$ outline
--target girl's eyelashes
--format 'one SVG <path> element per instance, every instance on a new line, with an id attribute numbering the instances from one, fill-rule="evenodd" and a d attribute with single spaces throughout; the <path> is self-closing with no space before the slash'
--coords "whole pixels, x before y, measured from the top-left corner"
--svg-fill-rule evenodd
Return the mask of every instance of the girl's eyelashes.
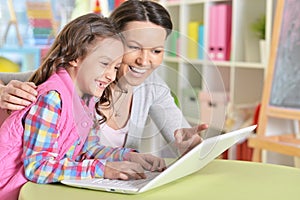
<path id="1" fill-rule="evenodd" d="M 122 63 L 118 64 L 115 66 L 115 70 L 118 71 L 120 69 L 121 65 L 121 64 Z"/>
<path id="2" fill-rule="evenodd" d="M 111 61 L 99 61 L 100 65 L 100 67 L 105 68 L 109 67 L 113 67 L 116 71 L 120 68 L 122 63 L 120 62 L 121 63 L 116 63 L 116 64 Z"/>
<path id="3" fill-rule="evenodd" d="M 107 66 L 110 64 L 108 62 L 99 62 L 102 64 L 100 65 Z"/>
<path id="4" fill-rule="evenodd" d="M 131 49 L 136 50 L 140 50 L 141 48 L 137 46 L 134 46 L 128 45 L 128 48 Z"/>

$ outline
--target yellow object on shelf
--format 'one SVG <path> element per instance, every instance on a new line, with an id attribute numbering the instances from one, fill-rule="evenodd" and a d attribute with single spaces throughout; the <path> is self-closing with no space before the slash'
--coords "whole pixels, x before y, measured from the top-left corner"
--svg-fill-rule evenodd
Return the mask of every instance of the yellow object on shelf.
<path id="1" fill-rule="evenodd" d="M 0 72 L 19 72 L 20 70 L 20 68 L 18 64 L 4 57 L 1 57 L 0 55 Z"/>
<path id="2" fill-rule="evenodd" d="M 197 59 L 198 57 L 198 30 L 200 23 L 201 22 L 195 21 L 190 21 L 188 24 L 188 47 L 187 52 L 188 58 L 193 59 Z"/>

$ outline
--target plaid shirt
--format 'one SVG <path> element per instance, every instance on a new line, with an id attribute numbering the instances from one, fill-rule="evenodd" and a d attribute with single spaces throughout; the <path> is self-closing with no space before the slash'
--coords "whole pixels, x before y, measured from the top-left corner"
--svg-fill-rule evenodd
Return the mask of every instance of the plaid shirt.
<path id="1" fill-rule="evenodd" d="M 103 176 L 105 163 L 107 161 L 122 161 L 125 154 L 134 150 L 131 149 L 106 147 L 99 144 L 99 139 L 96 134 L 96 131 L 91 131 L 80 153 L 76 155 L 76 159 L 71 159 L 74 155 L 75 148 L 79 141 L 79 140 L 74 143 L 62 159 L 58 160 L 57 157 L 61 148 L 58 144 L 57 140 L 61 133 L 56 128 L 56 124 L 60 121 L 61 105 L 62 103 L 59 94 L 55 91 L 50 91 L 48 94 L 42 95 L 38 98 L 37 102 L 32 106 L 27 114 L 24 118 L 25 127 L 24 132 L 23 155 L 23 159 L 26 177 L 33 182 L 44 183 L 57 182 L 64 179 L 82 179 L 86 178 L 99 177 Z"/>

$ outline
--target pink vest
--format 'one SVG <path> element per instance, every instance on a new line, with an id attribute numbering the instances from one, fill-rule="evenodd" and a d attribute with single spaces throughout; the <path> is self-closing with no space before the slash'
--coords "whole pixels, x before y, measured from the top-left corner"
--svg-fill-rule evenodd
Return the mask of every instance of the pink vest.
<path id="1" fill-rule="evenodd" d="M 56 128 L 62 133 L 58 139 L 59 148 L 61 149 L 57 159 L 61 159 L 73 144 L 80 138 L 80 140 L 74 154 L 73 159 L 75 159 L 80 152 L 84 143 L 93 124 L 93 119 L 92 114 L 94 106 L 94 101 L 90 101 L 90 109 L 88 109 L 82 105 L 80 97 L 74 92 L 74 85 L 68 73 L 63 68 L 50 77 L 47 81 L 38 87 L 38 94 L 40 95 L 46 93 L 51 90 L 59 91 L 62 102 L 62 111 L 60 120 Z M 17 200 L 20 189 L 24 183 L 28 181 L 25 176 L 22 156 L 23 146 L 23 138 L 24 128 L 22 122 L 22 118 L 29 110 L 34 103 L 22 110 L 14 112 L 5 120 L 0 129 L 0 200 Z"/>

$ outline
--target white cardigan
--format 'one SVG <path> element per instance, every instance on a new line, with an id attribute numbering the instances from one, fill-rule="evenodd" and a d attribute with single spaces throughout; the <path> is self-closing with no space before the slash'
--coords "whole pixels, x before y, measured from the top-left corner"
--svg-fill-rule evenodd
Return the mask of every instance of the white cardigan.
<path id="1" fill-rule="evenodd" d="M 149 121 L 155 123 L 157 130 L 155 133 L 151 133 L 150 135 L 155 136 L 159 134 L 166 140 L 167 144 L 172 144 L 174 140 L 174 131 L 179 128 L 184 128 L 191 127 L 185 119 L 180 109 L 176 105 L 172 96 L 171 97 L 170 89 L 164 81 L 154 72 L 142 83 L 142 84 L 134 88 L 133 99 L 131 114 L 129 123 L 129 132 L 127 138 L 125 146 L 128 147 L 139 149 L 141 148 L 141 139 L 149 139 L 144 137 L 146 131 L 154 131 L 150 127 Z M 149 133 L 145 136 L 149 136 Z M 147 117 L 149 116 L 151 120 Z"/>

